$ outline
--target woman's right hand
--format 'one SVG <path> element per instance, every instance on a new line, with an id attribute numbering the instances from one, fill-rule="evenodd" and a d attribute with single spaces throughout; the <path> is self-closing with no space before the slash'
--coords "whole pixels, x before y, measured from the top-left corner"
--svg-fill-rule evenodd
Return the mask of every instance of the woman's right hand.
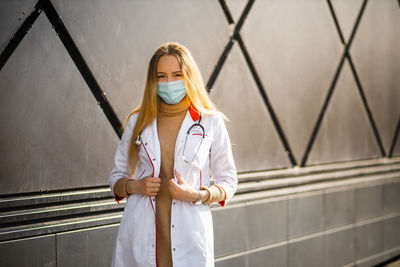
<path id="1" fill-rule="evenodd" d="M 161 179 L 159 178 L 149 176 L 139 180 L 130 180 L 127 184 L 127 192 L 129 195 L 132 194 L 139 194 L 147 196 L 156 196 L 160 189 L 161 183 Z"/>

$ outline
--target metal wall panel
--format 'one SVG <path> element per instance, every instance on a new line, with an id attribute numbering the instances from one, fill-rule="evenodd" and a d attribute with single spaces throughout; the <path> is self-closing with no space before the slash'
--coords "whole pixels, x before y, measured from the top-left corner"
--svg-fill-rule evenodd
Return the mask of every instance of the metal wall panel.
<path id="1" fill-rule="evenodd" d="M 373 223 L 361 225 L 355 228 L 355 239 L 356 255 L 356 259 L 362 259 L 367 257 L 373 255 L 377 254 L 383 251 L 383 228 L 382 230 L 383 222 L 379 221 Z"/>
<path id="2" fill-rule="evenodd" d="M 354 190 L 344 190 L 342 191 L 326 192 L 324 195 L 324 208 L 325 212 L 324 225 L 325 229 L 333 228 L 339 226 L 353 223 L 355 220 L 355 201 Z"/>
<path id="3" fill-rule="evenodd" d="M 248 235 L 246 221 L 246 210 L 242 207 L 234 208 L 220 209 L 213 211 L 214 237 L 215 257 L 217 258 L 222 256 L 241 251 L 248 249 Z M 236 222 L 234 223 L 226 223 L 228 222 Z"/>
<path id="4" fill-rule="evenodd" d="M 395 25 L 400 25 L 400 10 L 398 1 L 394 0 L 383 0 L 381 1 L 369 1 L 363 16 L 361 22 L 350 51 L 352 56 L 373 115 L 382 139 L 386 152 L 390 149 L 397 122 L 400 116 L 400 77 L 399 73 L 400 67 L 400 31 Z M 399 147 L 397 147 L 396 154 L 400 155 Z"/>
<path id="5" fill-rule="evenodd" d="M 356 20 L 363 2 L 363 0 L 354 0 L 350 1 L 346 0 L 331 0 L 340 27 L 346 41 L 348 41 L 350 37 L 352 31 Z"/>
<path id="6" fill-rule="evenodd" d="M 0 3 L 0 51 L 4 51 L 3 50 L 19 27 L 30 13 L 31 13 L 37 1 L 35 0 L 2 0 Z"/>
<path id="7" fill-rule="evenodd" d="M 396 146 L 394 148 L 393 152 L 393 156 L 400 156 L 400 133 L 399 136 L 397 138 Z"/>
<path id="8" fill-rule="evenodd" d="M 383 229 L 384 233 L 383 234 L 384 250 L 389 250 L 394 248 L 400 246 L 400 233 L 399 229 L 400 221 L 400 216 L 390 218 L 384 221 L 383 222 Z"/>
<path id="9" fill-rule="evenodd" d="M 374 185 L 376 186 L 363 187 L 355 190 L 355 207 L 356 205 L 355 216 L 357 221 L 363 220 L 380 216 L 383 214 L 383 186 L 379 185 Z"/>
<path id="10" fill-rule="evenodd" d="M 256 1 L 242 29 L 242 35 L 251 57 L 261 78 L 293 151 L 298 161 L 300 161 L 323 103 L 333 77 L 342 52 L 342 48 L 326 2 L 317 0 L 309 1 L 275 1 Z"/>
<path id="11" fill-rule="evenodd" d="M 400 182 L 394 182 L 396 183 L 391 183 L 383 185 L 383 198 L 382 203 L 383 201 L 383 210 L 384 214 L 389 214 L 391 213 L 400 212 Z"/>
<path id="12" fill-rule="evenodd" d="M 379 148 L 361 98 L 359 94 L 352 74 L 347 62 L 345 62 L 332 97 L 323 120 L 308 161 L 308 165 L 339 161 L 346 161 L 380 157 Z"/>
<path id="13" fill-rule="evenodd" d="M 5 194 L 108 184 L 108 173 L 112 167 L 114 154 L 118 139 L 75 66 L 53 30 L 47 18 L 41 14 L 27 36 L 23 40 L 0 73 L 1 100 L 0 109 L 0 119 L 4 126 L 1 132 L 0 149 L 2 153 L 0 169 L 2 185 L 0 194 Z"/>
<path id="14" fill-rule="evenodd" d="M 247 217 L 252 218 L 246 223 L 248 231 L 249 248 L 256 248 L 286 240 L 288 235 L 288 231 L 286 222 L 288 221 L 287 206 L 288 201 L 284 198 L 276 201 L 271 201 L 247 206 L 246 209 Z"/>
<path id="15" fill-rule="evenodd" d="M 310 195 L 312 196 L 305 195 L 293 196 L 293 198 L 289 199 L 288 206 L 288 228 L 289 233 L 288 234 L 289 238 L 294 238 L 306 235 L 312 233 L 320 232 L 323 228 L 323 215 L 324 211 L 323 202 L 323 196 L 320 194 L 316 195 Z"/>
<path id="16" fill-rule="evenodd" d="M 239 19 L 248 1 L 246 0 L 227 0 L 225 1 L 233 19 L 235 23 L 238 22 Z"/>
<path id="17" fill-rule="evenodd" d="M 33 267 L 45 266 L 47 267 L 56 266 L 55 243 L 55 238 L 52 234 L 52 236 L 43 236 L 39 237 L 16 240 L 5 242 L 0 242 L 1 260 L 0 266 L 4 266 Z"/>
<path id="18" fill-rule="evenodd" d="M 54 4 L 69 31 L 103 90 L 107 92 L 111 102 L 121 120 L 141 101 L 148 65 L 151 56 L 161 43 L 172 41 L 176 41 L 188 47 L 192 52 L 206 81 L 213 68 L 229 37 L 229 28 L 218 2 L 213 0 L 195 1 L 174 0 L 170 1 L 159 0 L 145 1 L 133 1 L 129 0 L 113 1 L 104 0 L 98 1 L 94 4 L 90 1 L 65 1 L 55 0 Z"/>
<path id="19" fill-rule="evenodd" d="M 113 225 L 91 229 L 57 234 L 57 266 L 86 266 L 88 267 L 93 266 L 110 266 L 112 258 L 114 247 L 119 225 Z"/>
<path id="20" fill-rule="evenodd" d="M 233 150 L 238 171 L 249 171 L 288 167 L 289 165 L 288 159 L 270 118 L 246 63 L 237 45 L 234 45 L 216 82 L 210 96 L 220 110 L 224 112 L 230 121 L 226 122 L 233 146 Z"/>
<path id="21" fill-rule="evenodd" d="M 324 235 L 324 266 L 328 267 L 341 266 L 354 262 L 355 258 L 354 228 L 335 232 Z"/>
<path id="22" fill-rule="evenodd" d="M 322 235 L 317 237 L 290 243 L 288 247 L 288 266 L 301 266 L 318 267 L 323 266 L 324 262 L 323 239 Z M 310 252 L 312 252 L 313 257 L 310 257 Z"/>

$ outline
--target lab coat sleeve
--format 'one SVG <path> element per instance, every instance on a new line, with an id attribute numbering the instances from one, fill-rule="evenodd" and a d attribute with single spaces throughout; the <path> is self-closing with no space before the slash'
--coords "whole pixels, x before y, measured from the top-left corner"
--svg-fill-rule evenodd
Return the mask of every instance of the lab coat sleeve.
<path id="1" fill-rule="evenodd" d="M 133 114 L 130 118 L 119 143 L 114 157 L 114 166 L 112 170 L 109 175 L 109 184 L 112 192 L 117 202 L 118 201 L 123 199 L 123 197 L 119 196 L 114 193 L 114 186 L 117 180 L 121 178 L 129 178 L 128 171 L 128 159 L 129 143 L 132 136 L 134 126 L 137 120 L 137 115 Z"/>
<path id="2" fill-rule="evenodd" d="M 210 155 L 210 168 L 211 174 L 215 181 L 215 184 L 220 187 L 225 191 L 225 200 L 218 203 L 223 206 L 231 199 L 235 192 L 237 188 L 237 177 L 236 168 L 233 157 L 231 144 L 229 136 L 222 116 L 218 115 L 216 120 L 216 124 L 213 141 L 212 140 Z"/>

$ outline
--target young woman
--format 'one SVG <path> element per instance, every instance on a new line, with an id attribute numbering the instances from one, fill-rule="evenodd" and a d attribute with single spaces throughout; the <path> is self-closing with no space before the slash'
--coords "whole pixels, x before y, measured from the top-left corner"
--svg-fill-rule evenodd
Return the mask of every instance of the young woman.
<path id="1" fill-rule="evenodd" d="M 112 266 L 214 266 L 213 237 L 213 225 L 209 204 L 217 202 L 223 207 L 236 192 L 237 184 L 236 169 L 231 149 L 231 144 L 223 119 L 223 114 L 217 111 L 209 98 L 199 71 L 188 49 L 177 43 L 165 43 L 157 50 L 150 60 L 142 103 L 128 115 L 125 121 L 123 134 L 115 155 L 115 165 L 110 174 L 110 187 L 117 201 L 127 198 L 115 246 Z M 215 183 L 210 185 L 211 176 Z"/>

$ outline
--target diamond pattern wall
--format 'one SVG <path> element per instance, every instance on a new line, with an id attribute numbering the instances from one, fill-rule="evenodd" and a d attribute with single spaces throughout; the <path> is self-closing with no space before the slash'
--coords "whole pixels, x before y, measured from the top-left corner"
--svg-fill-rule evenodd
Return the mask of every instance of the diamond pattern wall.
<path id="1" fill-rule="evenodd" d="M 1 134 L 0 148 L 2 153 L 1 164 L 1 185 L 0 194 L 21 193 L 105 184 L 109 171 L 112 166 L 113 155 L 118 139 L 102 113 L 71 59 L 58 39 L 49 22 L 45 16 L 40 16 L 0 73 L 1 91 L 0 117 L 4 127 Z"/>
<path id="2" fill-rule="evenodd" d="M 400 10 L 398 1 L 389 1 L 370 1 L 367 6 L 352 46 L 351 50 L 361 81 L 363 87 L 368 100 L 378 128 L 381 135 L 384 147 L 388 151 L 391 145 L 397 122 L 400 116 L 400 55 L 399 51 L 400 43 L 400 30 L 396 27 L 388 27 L 388 25 L 400 25 Z"/>
<path id="3" fill-rule="evenodd" d="M 121 122 L 130 110 L 138 104 L 141 98 L 148 61 L 154 50 L 165 41 L 178 41 L 190 48 L 210 88 L 210 96 L 231 120 L 227 122 L 239 171 L 246 172 L 399 155 L 400 82 L 398 73 L 400 58 L 400 33 L 395 26 L 400 22 L 400 8 L 397 0 L 367 1 L 319 0 L 297 1 L 227 0 L 121 1 L 113 2 L 102 0 L 93 5 L 92 1 L 23 0 L 0 2 L 0 56 L 1 120 L 5 127 L 1 134 L 1 177 L 17 177 L 13 183 L 2 188 L 1 194 L 91 186 L 105 184 L 117 141 Z"/>

